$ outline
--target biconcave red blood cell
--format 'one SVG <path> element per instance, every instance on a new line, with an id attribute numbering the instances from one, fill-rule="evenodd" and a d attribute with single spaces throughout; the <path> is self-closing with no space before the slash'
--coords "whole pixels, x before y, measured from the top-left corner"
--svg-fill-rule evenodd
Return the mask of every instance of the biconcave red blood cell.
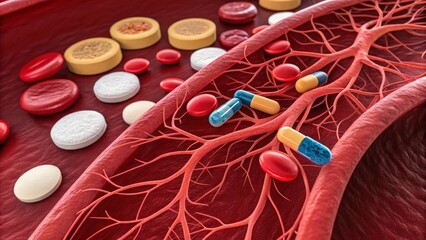
<path id="1" fill-rule="evenodd" d="M 277 180 L 286 182 L 294 180 L 298 174 L 298 167 L 291 158 L 287 155 L 279 151 L 270 150 L 262 153 L 259 158 L 259 163 L 262 169 L 273 178 L 277 179 Z"/>
<path id="2" fill-rule="evenodd" d="M 169 92 L 173 91 L 176 88 L 181 85 L 184 81 L 184 80 L 179 78 L 173 77 L 164 79 L 160 82 L 160 86 L 164 91 Z"/>
<path id="3" fill-rule="evenodd" d="M 221 20 L 228 23 L 235 24 L 244 24 L 250 22 L 255 18 L 257 14 L 257 10 L 256 6 L 251 3 L 247 2 L 230 2 L 223 5 L 219 8 L 218 13 L 220 20 Z"/>
<path id="4" fill-rule="evenodd" d="M 10 131 L 9 125 L 4 121 L 2 120 L 0 120 L 0 143 L 1 145 L 4 141 L 5 142 L 9 135 Z"/>
<path id="5" fill-rule="evenodd" d="M 79 97 L 79 90 L 76 84 L 72 81 L 64 79 L 55 79 L 51 80 L 47 80 L 33 85 L 23 92 L 20 98 L 20 106 L 26 111 L 32 114 L 39 115 L 47 115 L 56 113 L 64 110 L 71 106 Z"/>
<path id="6" fill-rule="evenodd" d="M 226 48 L 231 48 L 235 46 L 248 39 L 249 38 L 249 34 L 246 31 L 238 29 L 232 29 L 221 33 L 220 36 L 219 40 L 222 46 L 223 46 Z"/>
<path id="7" fill-rule="evenodd" d="M 156 55 L 156 58 L 159 62 L 164 64 L 169 65 L 175 64 L 179 62 L 181 58 L 181 54 L 179 51 L 172 49 L 162 49 L 164 50 L 160 50 Z"/>
<path id="8" fill-rule="evenodd" d="M 299 67 L 293 64 L 288 63 L 284 63 L 275 67 L 272 72 L 272 74 L 273 78 L 279 81 L 284 82 L 294 81 L 298 79 L 300 77 L 301 73 Z"/>
<path id="9" fill-rule="evenodd" d="M 203 94 L 196 96 L 189 101 L 186 108 L 188 112 L 191 116 L 197 117 L 201 117 L 205 116 L 209 114 L 215 109 L 217 108 L 218 104 L 217 98 L 214 96 L 210 94 Z"/>
<path id="10" fill-rule="evenodd" d="M 290 44 L 288 41 L 284 40 L 278 40 L 269 44 L 264 47 L 264 51 L 268 53 L 268 54 L 275 55 L 282 54 L 286 52 L 290 49 Z"/>
<path id="11" fill-rule="evenodd" d="M 129 60 L 125 63 L 123 69 L 127 72 L 135 74 L 139 74 L 144 72 L 148 69 L 150 65 L 150 61 L 144 58 L 135 58 Z"/>
<path id="12" fill-rule="evenodd" d="M 21 69 L 19 73 L 20 79 L 25 82 L 30 83 L 36 82 L 51 77 L 59 71 L 63 65 L 64 59 L 61 53 L 57 52 L 50 52 L 36 57 L 25 64 Z"/>
<path id="13" fill-rule="evenodd" d="M 269 27 L 269 25 L 262 25 L 258 26 L 252 29 L 252 34 L 256 34 L 261 31 Z"/>

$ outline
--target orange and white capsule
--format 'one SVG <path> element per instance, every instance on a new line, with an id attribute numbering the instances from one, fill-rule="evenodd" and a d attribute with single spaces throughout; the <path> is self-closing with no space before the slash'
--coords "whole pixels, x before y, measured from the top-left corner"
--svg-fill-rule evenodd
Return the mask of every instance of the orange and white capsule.
<path id="1" fill-rule="evenodd" d="M 328 76 L 325 72 L 321 71 L 318 71 L 311 74 L 303 77 L 297 80 L 295 84 L 296 91 L 300 93 L 303 93 L 313 89 L 323 84 L 327 81 L 328 77 Z"/>
<path id="2" fill-rule="evenodd" d="M 236 98 L 240 99 L 243 104 L 248 106 L 252 108 L 263 112 L 269 114 L 273 115 L 278 113 L 280 111 L 280 107 L 279 103 L 274 100 L 262 96 L 256 95 L 254 94 L 244 90 L 237 90 L 234 95 L 234 98 Z"/>
<path id="3" fill-rule="evenodd" d="M 332 156 L 331 151 L 327 147 L 315 140 L 295 130 L 290 127 L 283 127 L 278 131 L 277 136 L 278 140 L 293 150 L 301 154 L 316 164 L 321 165 L 327 164 L 331 160 Z"/>

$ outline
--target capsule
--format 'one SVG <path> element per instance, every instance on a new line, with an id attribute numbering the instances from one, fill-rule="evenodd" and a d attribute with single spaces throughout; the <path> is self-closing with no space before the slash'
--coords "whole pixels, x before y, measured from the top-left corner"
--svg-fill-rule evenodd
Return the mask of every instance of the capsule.
<path id="1" fill-rule="evenodd" d="M 302 93 L 306 92 L 319 86 L 323 84 L 327 81 L 328 77 L 326 73 L 322 71 L 318 71 L 311 74 L 303 77 L 297 80 L 295 86 L 297 92 Z"/>
<path id="2" fill-rule="evenodd" d="M 241 100 L 237 98 L 232 98 L 224 104 L 212 112 L 209 117 L 209 121 L 211 125 L 215 127 L 219 127 L 225 123 L 228 120 L 241 108 L 242 104 Z"/>
<path id="3" fill-rule="evenodd" d="M 331 151 L 325 146 L 313 139 L 309 137 L 304 135 L 297 131 L 289 127 L 282 127 L 277 134 L 278 140 L 295 151 L 301 154 L 313 162 L 319 165 L 323 165 L 329 163 L 332 157 Z"/>
<path id="4" fill-rule="evenodd" d="M 280 107 L 279 103 L 274 100 L 251 93 L 244 90 L 237 90 L 234 95 L 234 98 L 236 98 L 240 99 L 242 103 L 252 108 L 263 112 L 269 114 L 273 115 L 278 113 L 280 111 Z"/>

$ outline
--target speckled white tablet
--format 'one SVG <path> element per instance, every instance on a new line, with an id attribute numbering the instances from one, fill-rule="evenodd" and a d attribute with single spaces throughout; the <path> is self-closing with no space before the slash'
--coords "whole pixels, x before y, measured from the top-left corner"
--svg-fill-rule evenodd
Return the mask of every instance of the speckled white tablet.
<path id="1" fill-rule="evenodd" d="M 22 174 L 15 183 L 14 188 L 14 194 L 20 201 L 28 203 L 32 203 L 40 201 L 47 198 L 57 190 L 60 185 L 62 181 L 62 177 L 61 172 L 56 166 L 52 165 L 40 165 L 29 170 Z"/>
<path id="2" fill-rule="evenodd" d="M 196 51 L 191 54 L 190 60 L 191 66 L 194 70 L 198 71 L 212 62 L 227 52 L 223 49 L 214 47 L 209 47 L 207 48 L 203 48 Z"/>
<path id="3" fill-rule="evenodd" d="M 104 133 L 107 127 L 106 121 L 102 114 L 98 112 L 89 110 L 84 110 L 69 114 L 58 120 L 52 128 L 50 134 L 52 139 L 56 146 L 63 149 L 68 150 L 74 150 L 83 148 L 88 146 L 96 142 Z"/>
<path id="4" fill-rule="evenodd" d="M 115 103 L 122 102 L 129 99 L 134 96 L 139 92 L 140 86 L 139 80 L 137 76 L 131 73 L 125 72 L 114 72 L 103 76 L 95 82 L 93 90 L 96 97 L 101 101 L 107 103 Z"/>
<path id="5" fill-rule="evenodd" d="M 136 121 L 136 120 L 151 108 L 155 105 L 155 103 L 150 101 L 138 101 L 130 104 L 125 107 L 122 113 L 123 120 L 129 125 Z"/>
<path id="6" fill-rule="evenodd" d="M 288 17 L 293 15 L 295 13 L 288 11 L 284 11 L 286 12 L 278 12 L 274 14 L 271 15 L 268 19 L 269 26 L 270 25 L 272 25 Z"/>

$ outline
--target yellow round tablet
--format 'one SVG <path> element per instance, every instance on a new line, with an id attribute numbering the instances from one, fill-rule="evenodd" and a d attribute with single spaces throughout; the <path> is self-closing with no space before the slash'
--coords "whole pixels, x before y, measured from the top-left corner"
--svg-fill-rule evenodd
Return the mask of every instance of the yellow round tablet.
<path id="1" fill-rule="evenodd" d="M 110 34 L 112 38 L 119 42 L 121 48 L 130 50 L 135 49 L 140 49 L 148 47 L 154 44 L 160 40 L 161 36 L 160 27 L 159 23 L 155 20 L 151 18 L 143 17 L 131 17 L 119 21 L 113 24 L 110 29 Z"/>
<path id="2" fill-rule="evenodd" d="M 190 18 L 188 19 L 184 19 L 176 22 L 171 25 L 168 30 L 168 36 L 170 44 L 174 47 L 178 49 L 187 50 L 193 50 L 203 48 L 212 45 L 216 40 L 216 28 L 215 24 L 211 21 L 207 19 L 199 18 Z"/>
<path id="3" fill-rule="evenodd" d="M 291 10 L 296 8 L 300 6 L 301 2 L 301 0 L 259 0 L 259 3 L 261 7 L 271 10 L 276 11 Z"/>
<path id="4" fill-rule="evenodd" d="M 90 38 L 76 43 L 69 47 L 67 49 L 64 54 L 64 57 L 67 63 L 69 70 L 74 73 L 82 75 L 93 75 L 105 72 L 113 68 L 119 64 L 122 59 L 122 55 L 120 47 L 118 43 L 112 39 L 106 38 Z"/>

